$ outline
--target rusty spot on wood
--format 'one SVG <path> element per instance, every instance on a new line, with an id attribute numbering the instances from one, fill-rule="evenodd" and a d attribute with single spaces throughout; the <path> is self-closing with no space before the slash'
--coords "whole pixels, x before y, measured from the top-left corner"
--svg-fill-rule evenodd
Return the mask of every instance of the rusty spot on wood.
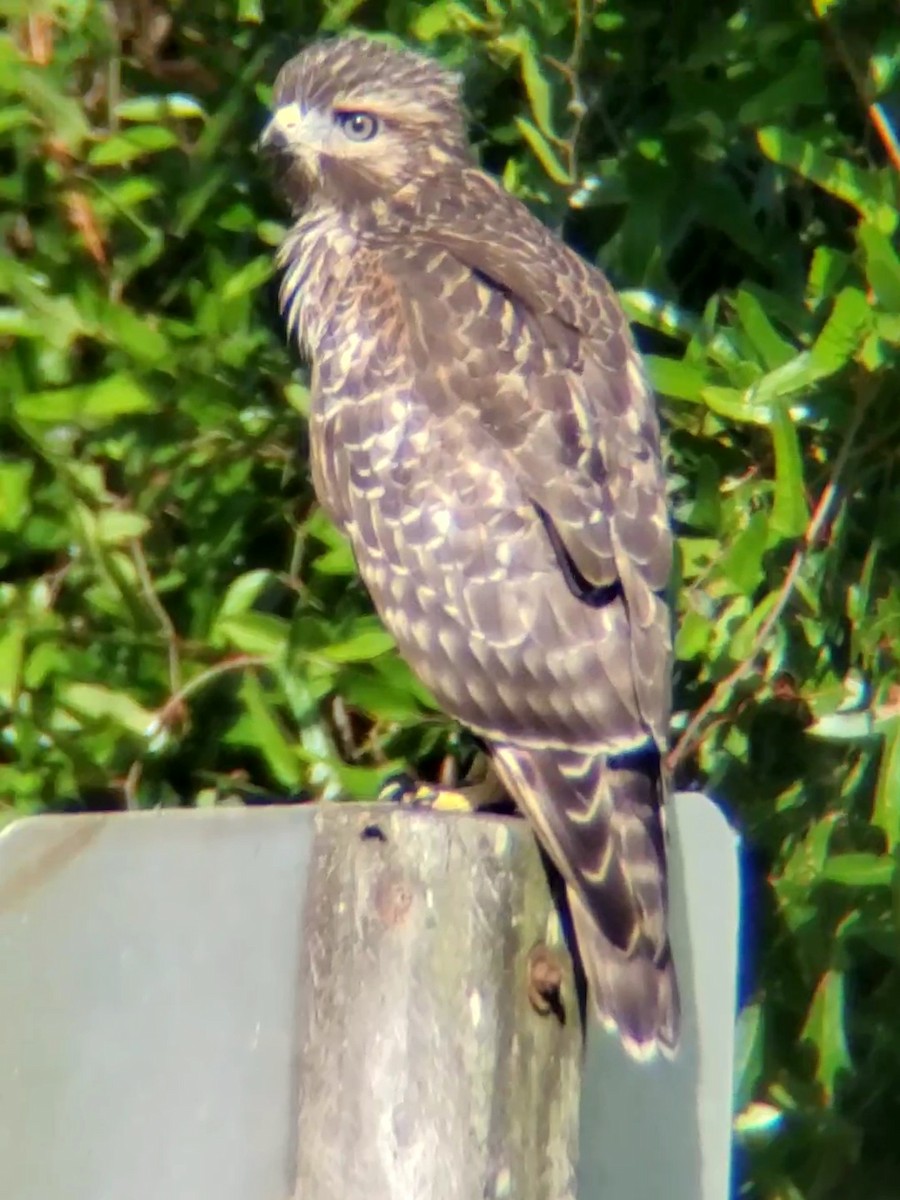
<path id="1" fill-rule="evenodd" d="M 527 984 L 529 1001 L 536 1012 L 543 1016 L 553 1013 L 561 1022 L 565 1024 L 565 1012 L 561 993 L 564 975 L 563 965 L 559 956 L 544 943 L 537 943 L 530 952 L 528 959 L 528 980 Z"/>
<path id="2" fill-rule="evenodd" d="M 396 926 L 403 923 L 413 904 L 413 890 L 407 882 L 401 879 L 384 876 L 378 880 L 374 890 L 374 910 L 386 926 Z"/>

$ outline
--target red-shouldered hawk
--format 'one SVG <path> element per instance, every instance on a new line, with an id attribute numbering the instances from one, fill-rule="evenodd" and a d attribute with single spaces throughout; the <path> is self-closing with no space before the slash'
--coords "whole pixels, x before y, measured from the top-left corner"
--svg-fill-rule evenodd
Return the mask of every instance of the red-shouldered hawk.
<path id="1" fill-rule="evenodd" d="M 528 816 L 566 884 L 580 952 L 597 1011 L 637 1058 L 678 1043 L 678 997 L 668 938 L 662 768 L 670 708 L 671 630 L 665 596 L 672 554 L 654 401 L 620 305 L 605 276 L 579 258 L 472 161 L 456 77 L 422 56 L 357 37 L 313 44 L 281 69 L 263 144 L 277 155 L 282 185 L 296 217 L 280 251 L 282 309 L 290 335 L 312 362 L 311 459 L 316 494 L 352 544 L 362 578 L 401 652 L 449 713 L 482 736 L 503 784 Z"/>

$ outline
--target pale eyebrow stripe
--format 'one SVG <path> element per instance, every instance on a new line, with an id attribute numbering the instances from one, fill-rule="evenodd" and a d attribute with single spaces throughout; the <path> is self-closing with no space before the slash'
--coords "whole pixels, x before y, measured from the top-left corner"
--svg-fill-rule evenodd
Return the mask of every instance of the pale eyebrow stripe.
<path id="1" fill-rule="evenodd" d="M 419 101 L 414 101 L 398 93 L 371 97 L 362 97 L 351 94 L 336 96 L 330 105 L 335 112 L 363 112 L 388 119 L 401 120 L 406 123 L 423 124 L 434 123 L 438 118 L 433 109 Z"/>

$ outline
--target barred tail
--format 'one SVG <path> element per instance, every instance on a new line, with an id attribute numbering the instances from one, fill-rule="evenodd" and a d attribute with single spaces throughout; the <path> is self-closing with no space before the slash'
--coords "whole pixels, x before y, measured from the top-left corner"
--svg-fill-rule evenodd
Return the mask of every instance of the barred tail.
<path id="1" fill-rule="evenodd" d="M 666 855 L 659 756 L 653 747 L 615 756 L 599 752 L 494 744 L 497 773 L 536 827 L 536 832 L 566 882 L 576 938 L 594 1008 L 603 1024 L 616 1030 L 627 1051 L 636 1059 L 649 1059 L 659 1050 L 671 1056 L 677 1047 L 680 1019 L 678 990 L 667 930 Z"/>
<path id="2" fill-rule="evenodd" d="M 603 1026 L 616 1032 L 628 1053 L 640 1061 L 652 1059 L 659 1050 L 671 1057 L 677 1050 L 680 1020 L 679 996 L 674 966 L 668 947 L 662 961 L 640 952 L 629 957 L 611 943 L 575 891 L 569 888 L 568 893 L 579 951 L 588 982 L 589 992 L 596 1013 Z"/>

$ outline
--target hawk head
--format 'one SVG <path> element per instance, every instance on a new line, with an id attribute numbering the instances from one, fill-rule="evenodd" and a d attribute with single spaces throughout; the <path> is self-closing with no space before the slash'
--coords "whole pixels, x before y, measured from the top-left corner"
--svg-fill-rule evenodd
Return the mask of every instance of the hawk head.
<path id="1" fill-rule="evenodd" d="M 471 162 L 459 92 L 460 78 L 423 56 L 363 38 L 352 37 L 314 43 L 281 68 L 273 90 L 273 115 L 261 138 L 261 148 L 276 155 L 287 194 L 295 212 L 319 197 L 344 207 L 394 193 L 408 183 L 441 169 L 451 162 Z"/>

